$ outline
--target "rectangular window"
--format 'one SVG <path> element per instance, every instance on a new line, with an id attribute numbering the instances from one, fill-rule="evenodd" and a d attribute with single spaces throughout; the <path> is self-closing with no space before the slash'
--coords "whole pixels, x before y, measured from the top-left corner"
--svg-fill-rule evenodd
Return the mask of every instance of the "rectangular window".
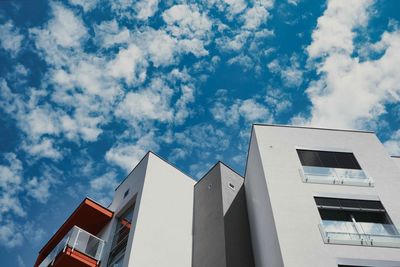
<path id="1" fill-rule="evenodd" d="M 353 153 L 347 152 L 339 152 L 323 151 L 299 149 L 297 151 L 302 167 L 300 173 L 304 182 L 312 183 L 333 184 L 365 186 L 373 186 L 373 182 L 364 172 L 361 168 Z"/>
<path id="2" fill-rule="evenodd" d="M 361 168 L 353 154 L 354 153 L 342 152 L 330 152 L 326 151 L 306 150 L 300 150 L 300 148 L 297 152 L 299 156 L 301 162 L 303 166 L 322 167 L 334 168 L 355 169 L 361 169 Z"/>
<path id="3" fill-rule="evenodd" d="M 126 210 L 122 215 L 118 217 L 118 221 L 114 235 L 112 246 L 109 258 L 109 262 L 108 266 L 113 267 L 122 266 L 122 262 L 126 247 L 131 226 L 134 210 L 134 204 Z"/>
<path id="4" fill-rule="evenodd" d="M 362 245 L 375 246 L 381 246 L 400 247 L 400 237 L 399 232 L 393 224 L 389 216 L 380 201 L 363 200 L 355 199 L 345 199 L 322 197 L 315 197 L 315 199 L 322 222 L 320 229 L 326 243 Z"/>

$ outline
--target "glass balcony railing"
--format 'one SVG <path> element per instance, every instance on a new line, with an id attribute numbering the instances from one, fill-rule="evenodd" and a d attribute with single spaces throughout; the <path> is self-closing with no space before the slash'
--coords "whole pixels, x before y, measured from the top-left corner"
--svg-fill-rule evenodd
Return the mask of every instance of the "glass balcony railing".
<path id="1" fill-rule="evenodd" d="M 356 223 L 344 221 L 339 221 L 323 220 L 319 227 L 325 243 L 357 245 L 391 247 L 400 248 L 400 237 L 399 230 L 394 225 L 390 224 L 368 223 Z"/>
<path id="2" fill-rule="evenodd" d="M 104 245 L 104 241 L 101 239 L 95 236 L 76 226 L 74 226 L 41 263 L 38 267 L 44 267 L 53 266 L 56 258 L 60 252 L 65 252 L 66 249 L 69 248 L 73 251 L 75 250 L 80 252 L 94 259 L 99 263 L 100 262 Z"/>
<path id="3" fill-rule="evenodd" d="M 333 168 L 323 167 L 303 166 L 300 172 L 304 182 L 314 183 L 337 184 L 349 185 L 368 186 L 373 186 L 373 180 L 366 175 L 363 170 L 359 169 L 351 169 Z"/>

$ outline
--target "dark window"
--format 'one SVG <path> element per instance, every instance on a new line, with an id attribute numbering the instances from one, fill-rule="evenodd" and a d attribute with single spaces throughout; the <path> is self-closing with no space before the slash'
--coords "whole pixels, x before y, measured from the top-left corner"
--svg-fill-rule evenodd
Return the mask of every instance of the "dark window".
<path id="1" fill-rule="evenodd" d="M 353 154 L 354 153 L 340 152 L 317 151 L 315 150 L 297 150 L 298 155 L 303 166 L 324 167 L 336 168 L 355 169 L 361 169 L 361 168 Z"/>
<path id="2" fill-rule="evenodd" d="M 322 220 L 339 221 L 350 221 L 372 223 L 387 224 L 391 224 L 390 219 L 382 205 L 380 201 L 363 200 L 349 199 L 344 199 L 321 197 L 315 197 L 315 201 L 318 207 L 319 212 Z"/>
<path id="3" fill-rule="evenodd" d="M 127 198 L 126 197 L 129 193 L 129 189 L 125 191 L 123 198 Z"/>
<path id="4" fill-rule="evenodd" d="M 113 241 L 109 258 L 109 262 L 108 266 L 112 266 L 121 260 L 125 252 L 132 221 L 134 209 L 134 204 L 126 210 L 121 216 L 119 216 L 113 239 Z"/>
<path id="5" fill-rule="evenodd" d="M 385 210 L 381 202 L 379 201 L 367 200 L 347 199 L 343 199 L 324 197 L 314 197 L 315 201 L 319 208 L 331 208 L 335 209 L 358 210 L 367 210 L 371 211 L 384 212 Z"/>

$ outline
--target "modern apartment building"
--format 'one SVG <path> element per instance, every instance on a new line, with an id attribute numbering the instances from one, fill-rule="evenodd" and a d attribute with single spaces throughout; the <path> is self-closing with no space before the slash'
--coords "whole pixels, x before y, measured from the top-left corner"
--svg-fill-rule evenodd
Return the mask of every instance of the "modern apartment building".
<path id="1" fill-rule="evenodd" d="M 96 267 L 152 267 L 156 266 L 177 267 L 311 267 L 400 267 L 400 235 L 397 227 L 400 223 L 400 158 L 389 156 L 384 147 L 373 132 L 255 124 L 252 129 L 244 178 L 221 162 L 217 163 L 204 177 L 197 182 L 154 154 L 149 152 L 117 188 L 112 203 L 106 208 L 90 199 L 86 198 L 40 251 L 35 267 Z"/>

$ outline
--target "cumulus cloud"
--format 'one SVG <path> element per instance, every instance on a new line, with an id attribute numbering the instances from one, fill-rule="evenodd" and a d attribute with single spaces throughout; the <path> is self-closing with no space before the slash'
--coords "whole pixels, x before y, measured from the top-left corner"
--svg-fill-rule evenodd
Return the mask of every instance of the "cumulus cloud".
<path id="1" fill-rule="evenodd" d="M 393 133 L 390 139 L 384 142 L 384 144 L 387 149 L 389 154 L 393 156 L 400 156 L 400 130 L 397 130 L 397 131 Z"/>
<path id="2" fill-rule="evenodd" d="M 95 179 L 90 180 L 90 186 L 88 195 L 104 205 L 108 205 L 111 202 L 115 188 L 118 186 L 117 175 L 118 174 L 114 171 L 109 171 L 102 175 L 94 178 Z"/>
<path id="3" fill-rule="evenodd" d="M 16 154 L 12 153 L 5 153 L 3 156 L 4 163 L 0 165 L 0 221 L 3 214 L 12 213 L 18 216 L 22 217 L 26 215 L 26 213 L 18 197 L 19 192 L 23 191 L 22 184 L 23 179 L 22 172 L 22 162 L 17 158 Z"/>
<path id="4" fill-rule="evenodd" d="M 125 27 L 120 27 L 116 19 L 109 21 L 104 21 L 94 27 L 95 35 L 95 40 L 98 45 L 102 47 L 107 48 L 117 45 L 128 43 L 130 41 L 131 37 L 129 30 Z"/>
<path id="5" fill-rule="evenodd" d="M 79 6 L 83 8 L 84 12 L 88 12 L 95 8 L 98 3 L 98 0 L 69 0 L 70 3 L 74 5 Z"/>
<path id="6" fill-rule="evenodd" d="M 171 121 L 173 117 L 172 109 L 170 105 L 170 99 L 174 91 L 168 87 L 163 81 L 164 80 L 158 78 L 153 80 L 150 86 L 142 90 L 134 92 L 129 92 L 124 99 L 119 105 L 115 113 L 119 117 L 123 118 L 129 121 L 133 124 L 147 119 L 152 120 L 167 121 Z"/>
<path id="7" fill-rule="evenodd" d="M 253 7 L 247 9 L 245 13 L 242 16 L 244 23 L 243 28 L 246 29 L 256 29 L 268 19 L 269 14 L 268 10 L 273 6 L 274 1 L 268 0 L 265 0 L 261 1 L 255 1 Z"/>
<path id="8" fill-rule="evenodd" d="M 15 56 L 20 50 L 22 46 L 22 42 L 24 38 L 24 37 L 20 32 L 14 25 L 12 21 L 8 21 L 3 24 L 0 25 L 0 46 L 5 50 L 11 53 L 11 55 Z"/>
<path id="9" fill-rule="evenodd" d="M 133 44 L 131 44 L 128 48 L 120 51 L 114 60 L 108 63 L 109 74 L 113 77 L 120 78 L 124 78 L 126 82 L 130 85 L 140 83 L 144 81 L 146 77 L 147 62 L 144 57 L 143 53 L 140 48 Z"/>
<path id="10" fill-rule="evenodd" d="M 45 32 L 41 33 L 48 36 L 54 39 L 55 43 L 63 47 L 75 47 L 80 46 L 81 42 L 87 35 L 87 31 L 85 26 L 81 19 L 75 15 L 72 11 L 66 8 L 60 4 L 52 4 L 53 19 L 49 23 L 48 28 Z"/>
<path id="11" fill-rule="evenodd" d="M 355 42 L 356 30 L 367 25 L 372 1 L 354 1 L 351 6 L 341 1 L 329 1 L 327 8 L 322 17 L 318 19 L 318 24 L 313 33 L 313 41 L 307 49 L 311 63 L 315 59 L 322 61 L 316 67 L 320 76 L 318 80 L 312 81 L 307 89 L 307 93 L 312 103 L 311 117 L 308 123 L 317 126 L 325 126 L 347 128 L 363 128 L 365 120 L 376 120 L 386 112 L 385 103 L 397 103 L 400 99 L 400 64 L 400 56 L 397 52 L 400 48 L 400 31 L 396 30 L 389 32 L 384 32 L 378 42 L 370 45 L 368 49 L 372 52 L 378 50 L 382 56 L 365 60 L 352 56 L 356 49 Z"/>
<path id="12" fill-rule="evenodd" d="M 158 9 L 159 0 L 141 0 L 143 1 L 138 1 L 135 6 L 135 9 L 137 13 L 136 17 L 141 20 L 147 20 L 148 18 L 153 16 Z"/>
<path id="13" fill-rule="evenodd" d="M 168 26 L 167 29 L 173 36 L 190 38 L 205 38 L 210 32 L 212 25 L 211 21 L 206 14 L 200 12 L 196 6 L 192 6 L 186 5 L 180 4 L 182 5 L 176 5 L 164 11 L 162 16 L 164 21 L 166 22 Z"/>
<path id="14" fill-rule="evenodd" d="M 0 224 L 0 244 L 8 248 L 13 248 L 22 245 L 24 240 L 23 236 L 19 231 L 19 230 L 15 224 L 15 223 L 9 221 L 5 224 Z"/>
<path id="15" fill-rule="evenodd" d="M 286 59 L 282 58 L 272 60 L 267 66 L 269 71 L 279 76 L 283 83 L 284 87 L 293 87 L 298 88 L 303 82 L 303 72 L 300 66 L 298 57 L 295 55 L 291 55 L 290 59 Z"/>
<path id="16" fill-rule="evenodd" d="M 221 89 L 217 93 L 217 100 L 214 104 L 210 111 L 216 121 L 220 121 L 229 126 L 239 125 L 239 121 L 241 118 L 248 124 L 258 122 L 269 122 L 272 120 L 272 116 L 270 112 L 267 107 L 253 99 L 252 98 L 243 100 L 241 99 L 231 100 L 226 97 L 228 91 Z"/>
<path id="17" fill-rule="evenodd" d="M 150 132 L 139 139 L 134 143 L 122 142 L 115 145 L 106 153 L 105 158 L 108 162 L 116 165 L 124 169 L 128 174 L 133 168 L 143 157 L 149 150 L 157 150 L 159 146 L 155 141 L 155 136 L 153 132 Z"/>

